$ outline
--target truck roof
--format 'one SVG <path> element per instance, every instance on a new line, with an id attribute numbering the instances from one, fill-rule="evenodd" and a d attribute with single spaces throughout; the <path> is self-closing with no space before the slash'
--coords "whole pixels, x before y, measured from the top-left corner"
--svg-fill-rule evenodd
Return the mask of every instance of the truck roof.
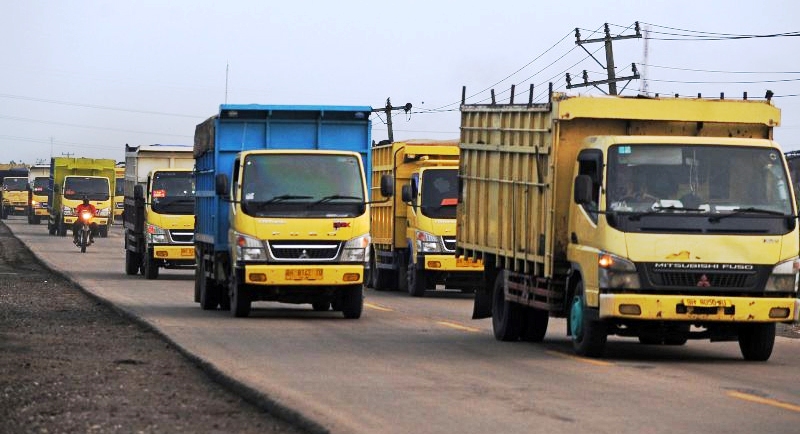
<path id="1" fill-rule="evenodd" d="M 191 152 L 193 145 L 177 144 L 148 144 L 137 146 L 131 146 L 127 144 L 125 150 L 126 154 L 132 152 L 145 152 L 143 151 L 152 152 Z M 124 169 L 124 164 L 122 164 L 122 165 Z"/>

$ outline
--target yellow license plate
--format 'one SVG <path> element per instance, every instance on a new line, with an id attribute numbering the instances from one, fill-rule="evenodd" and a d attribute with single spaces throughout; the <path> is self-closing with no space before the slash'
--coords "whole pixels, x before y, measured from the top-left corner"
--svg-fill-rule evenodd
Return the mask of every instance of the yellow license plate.
<path id="1" fill-rule="evenodd" d="M 286 280 L 319 280 L 323 278 L 323 270 L 318 268 L 305 268 L 303 269 L 296 269 L 286 270 L 285 275 Z"/>
<path id="2" fill-rule="evenodd" d="M 705 298 L 685 298 L 683 301 L 684 305 L 688 306 L 697 307 L 729 307 L 732 305 L 731 301 L 727 299 Z"/>
<path id="3" fill-rule="evenodd" d="M 194 249 L 192 248 L 181 248 L 180 255 L 183 256 L 189 257 L 194 256 Z"/>
<path id="4" fill-rule="evenodd" d="M 456 266 L 459 267 L 481 267 L 482 265 L 482 261 L 480 260 L 474 260 L 462 257 L 457 257 L 456 260 Z"/>

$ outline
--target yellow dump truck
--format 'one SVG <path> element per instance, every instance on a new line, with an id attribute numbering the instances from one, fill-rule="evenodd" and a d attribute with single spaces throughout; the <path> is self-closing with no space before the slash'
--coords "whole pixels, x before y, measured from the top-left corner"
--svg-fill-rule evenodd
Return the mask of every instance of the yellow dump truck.
<path id="1" fill-rule="evenodd" d="M 189 269 L 195 267 L 194 230 L 194 208 L 195 196 L 192 146 L 155 144 L 138 146 L 126 145 L 126 151 L 123 224 L 124 228 L 126 257 L 125 262 L 126 275 L 136 275 L 140 270 L 146 279 L 158 279 L 159 268 L 172 269 Z"/>
<path id="2" fill-rule="evenodd" d="M 780 111 L 768 101 L 625 97 L 586 97 L 551 93 L 548 103 L 524 105 L 461 105 L 460 176 L 462 181 L 457 216 L 457 249 L 460 254 L 484 261 L 487 285 L 476 293 L 473 318 L 492 317 L 495 338 L 505 341 L 544 339 L 549 317 L 565 317 L 576 354 L 597 357 L 604 354 L 609 334 L 637 338 L 642 344 L 681 345 L 689 339 L 737 340 L 745 360 L 768 360 L 774 345 L 776 323 L 798 323 L 800 304 L 798 297 L 799 242 L 797 212 L 786 161 L 778 144 L 773 141 L 773 127 L 780 125 Z"/>
<path id="3" fill-rule="evenodd" d="M 115 181 L 114 204 L 113 215 L 114 219 L 121 218 L 124 211 L 124 197 L 125 163 L 117 163 L 115 170 Z"/>
<path id="4" fill-rule="evenodd" d="M 47 218 L 48 214 L 48 200 L 50 189 L 49 180 L 50 166 L 45 164 L 39 164 L 29 167 L 29 173 L 28 210 L 28 224 L 40 224 L 42 218 Z"/>
<path id="5" fill-rule="evenodd" d="M 28 215 L 28 176 L 7 176 L 2 179 L 1 185 L 2 191 L 0 205 L 0 218 L 6 219 L 11 215 Z"/>
<path id="6" fill-rule="evenodd" d="M 82 201 L 85 196 L 97 210 L 97 214 L 93 220 L 97 225 L 100 237 L 107 237 L 111 218 L 113 218 L 112 208 L 115 174 L 114 170 L 115 161 L 111 159 L 78 158 L 68 157 L 55 157 L 51 159 L 50 174 L 50 184 L 52 188 L 48 202 L 49 211 L 48 224 L 49 235 L 65 236 L 78 217 L 75 213 L 75 209 Z"/>
<path id="7" fill-rule="evenodd" d="M 370 261 L 370 284 L 376 290 L 406 289 L 413 296 L 423 296 L 426 290 L 436 289 L 436 285 L 442 285 L 447 289 L 473 290 L 482 278 L 482 263 L 455 256 L 456 209 L 458 190 L 458 140 L 412 140 L 374 146 L 372 160 L 372 196 L 371 219 L 372 250 Z M 394 181 L 394 194 L 392 200 L 380 202 L 380 181 L 384 175 L 391 175 Z"/>

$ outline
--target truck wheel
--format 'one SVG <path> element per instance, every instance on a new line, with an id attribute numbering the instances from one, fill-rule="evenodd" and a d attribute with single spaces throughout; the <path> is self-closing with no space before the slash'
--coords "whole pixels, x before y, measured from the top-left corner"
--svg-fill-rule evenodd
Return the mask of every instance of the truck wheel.
<path id="1" fill-rule="evenodd" d="M 204 310 L 215 310 L 219 304 L 218 295 L 219 291 L 214 280 L 209 278 L 206 273 L 205 261 L 200 257 L 196 268 L 195 277 L 199 287 L 199 295 L 201 308 Z"/>
<path id="2" fill-rule="evenodd" d="M 572 337 L 574 351 L 580 356 L 597 357 L 601 357 L 604 352 L 607 339 L 607 335 L 606 326 L 604 322 L 592 319 L 590 310 L 585 304 L 584 288 L 582 280 L 577 282 L 570 312 L 570 330 Z"/>
<path id="3" fill-rule="evenodd" d="M 99 229 L 99 236 L 102 238 L 108 238 L 109 226 L 105 225 L 107 226 L 101 226 Z"/>
<path id="4" fill-rule="evenodd" d="M 41 223 L 41 219 L 40 216 L 33 216 L 32 219 L 32 224 L 37 225 L 38 225 Z"/>
<path id="5" fill-rule="evenodd" d="M 426 277 L 424 269 L 420 269 L 413 263 L 409 263 L 407 273 L 407 290 L 410 295 L 416 297 L 422 297 L 425 295 L 426 285 Z"/>
<path id="6" fill-rule="evenodd" d="M 312 305 L 313 310 L 319 312 L 324 312 L 330 310 L 331 306 L 331 303 L 327 301 L 321 301 L 317 302 L 313 302 Z"/>
<path id="7" fill-rule="evenodd" d="M 131 251 L 126 249 L 125 262 L 125 271 L 127 275 L 134 275 L 138 274 L 140 266 L 140 261 L 138 255 Z"/>
<path id="8" fill-rule="evenodd" d="M 67 229 L 62 219 L 59 219 L 58 225 L 58 229 L 57 231 L 58 235 L 62 237 L 66 236 Z"/>
<path id="9" fill-rule="evenodd" d="M 341 304 L 341 311 L 344 317 L 348 319 L 359 319 L 363 310 L 363 285 L 358 284 L 345 287 L 342 288 L 340 296 Z"/>
<path id="10" fill-rule="evenodd" d="M 143 274 L 146 279 L 150 280 L 157 279 L 159 274 L 159 268 L 158 263 L 156 259 L 152 257 L 152 250 L 146 249 L 146 256 L 143 260 Z"/>
<path id="11" fill-rule="evenodd" d="M 5 206 L 0 206 L 0 219 L 2 219 L 4 220 L 8 218 L 8 214 L 6 209 Z"/>
<path id="12" fill-rule="evenodd" d="M 776 327 L 775 323 L 757 323 L 753 324 L 745 324 L 740 327 L 739 332 L 738 340 L 741 352 L 745 360 L 754 361 L 767 361 L 770 357 L 774 346 L 776 331 Z"/>
<path id="13" fill-rule="evenodd" d="M 245 285 L 238 283 L 233 270 L 230 277 L 229 287 L 230 309 L 232 316 L 237 317 L 245 317 L 249 316 L 251 309 L 251 302 L 249 294 Z"/>
<path id="14" fill-rule="evenodd" d="M 528 342 L 540 342 L 544 339 L 547 329 L 549 321 L 549 312 L 544 310 L 538 309 L 531 307 L 523 307 L 524 318 L 523 327 L 521 334 L 521 339 Z"/>
<path id="15" fill-rule="evenodd" d="M 493 331 L 496 339 L 502 341 L 519 341 L 522 330 L 521 305 L 509 301 L 505 299 L 504 288 L 504 283 L 507 272 L 502 270 L 496 277 L 493 289 L 492 318 Z"/>
<path id="16" fill-rule="evenodd" d="M 48 221 L 48 231 L 49 235 L 55 235 L 56 233 L 56 227 Z"/>
<path id="17" fill-rule="evenodd" d="M 386 270 L 382 270 L 378 268 L 375 253 L 371 256 L 370 271 L 370 276 L 369 283 L 372 288 L 378 291 L 389 290 L 393 290 L 395 289 L 391 282 L 392 282 L 393 272 Z"/>

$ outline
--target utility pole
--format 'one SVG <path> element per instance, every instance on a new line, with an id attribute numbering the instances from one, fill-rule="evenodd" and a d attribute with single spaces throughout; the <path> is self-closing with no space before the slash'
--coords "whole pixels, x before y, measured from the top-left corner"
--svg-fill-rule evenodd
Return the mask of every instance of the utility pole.
<path id="1" fill-rule="evenodd" d="M 407 113 L 411 111 L 412 105 L 411 103 L 407 103 L 403 106 L 396 107 L 391 105 L 390 98 L 387 97 L 386 104 L 384 108 L 371 110 L 374 112 L 384 111 L 387 118 L 388 139 L 390 143 L 394 143 L 393 134 L 392 121 L 392 117 L 391 112 L 394 110 L 402 110 Z"/>
<path id="2" fill-rule="evenodd" d="M 70 152 L 64 153 L 62 152 L 61 154 L 62 156 L 71 157 L 75 154 L 73 153 L 68 153 Z"/>
<path id="3" fill-rule="evenodd" d="M 593 86 L 602 91 L 597 85 L 602 84 L 608 84 L 608 95 L 618 95 L 616 83 L 620 81 L 628 81 L 639 78 L 639 74 L 634 63 L 631 64 L 632 66 L 633 75 L 625 77 L 616 77 L 613 53 L 612 41 L 615 40 L 638 38 L 642 37 L 640 29 L 638 20 L 635 24 L 635 35 L 622 35 L 611 37 L 608 23 L 604 24 L 605 36 L 601 38 L 581 40 L 580 30 L 575 28 L 576 44 L 580 46 L 602 67 L 606 69 L 608 77 L 606 80 L 588 81 L 588 73 L 585 69 L 582 74 L 584 82 L 577 84 L 572 84 L 570 74 L 566 73 L 567 89 L 578 87 L 582 87 Z M 594 55 L 585 48 L 583 44 L 601 42 L 605 43 L 606 65 L 604 65 L 594 57 Z"/>

